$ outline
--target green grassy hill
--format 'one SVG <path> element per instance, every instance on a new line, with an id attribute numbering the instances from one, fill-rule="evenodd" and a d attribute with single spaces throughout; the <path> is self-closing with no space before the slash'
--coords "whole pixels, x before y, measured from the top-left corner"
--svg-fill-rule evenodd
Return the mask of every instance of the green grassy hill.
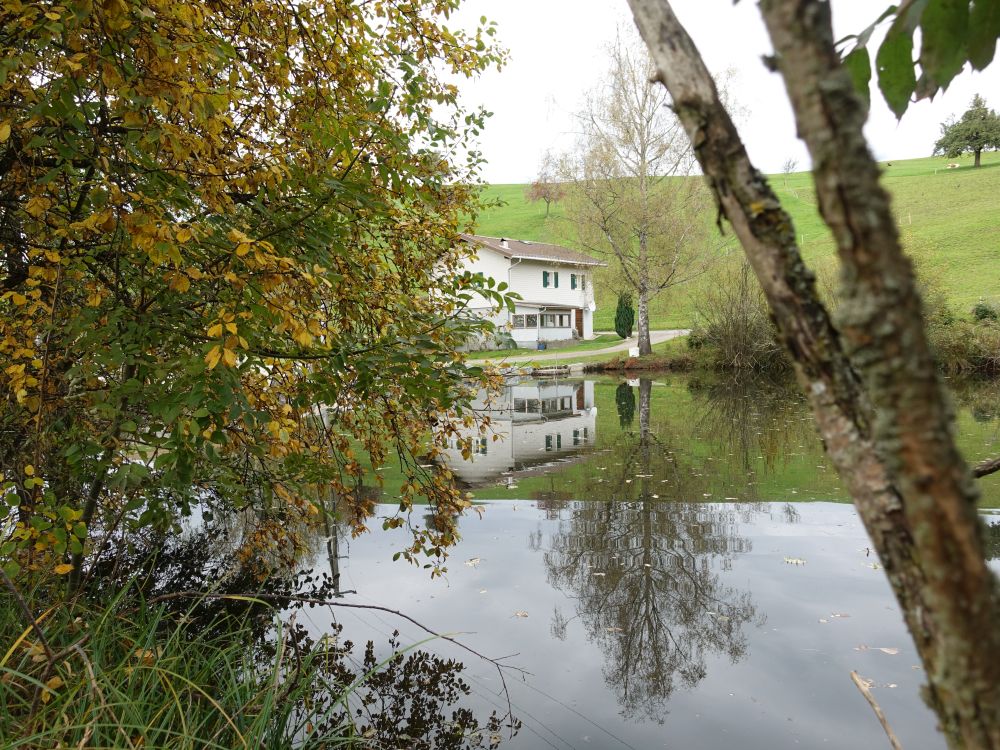
<path id="1" fill-rule="evenodd" d="M 1000 153 L 983 154 L 983 167 L 973 170 L 971 156 L 960 157 L 961 169 L 946 169 L 948 159 L 937 157 L 884 163 L 884 183 L 894 197 L 894 208 L 906 248 L 914 256 L 922 273 L 936 280 L 957 314 L 965 314 L 980 297 L 1000 303 Z M 528 203 L 524 197 L 524 185 L 488 185 L 483 198 L 501 200 L 504 205 L 487 210 L 477 218 L 475 231 L 480 234 L 549 242 L 577 248 L 574 228 L 565 216 L 563 206 L 555 203 L 546 218 L 544 202 Z M 836 268 L 833 240 L 818 214 L 810 173 L 771 176 L 770 183 L 793 218 L 805 258 L 822 274 L 832 277 Z M 652 321 L 654 328 L 687 327 L 695 320 L 698 301 L 698 284 L 664 294 L 652 304 Z M 612 330 L 615 299 L 611 290 L 612 272 L 610 268 L 598 274 L 596 284 L 598 311 L 594 321 L 596 330 Z M 709 278 L 697 283 L 712 283 Z"/>

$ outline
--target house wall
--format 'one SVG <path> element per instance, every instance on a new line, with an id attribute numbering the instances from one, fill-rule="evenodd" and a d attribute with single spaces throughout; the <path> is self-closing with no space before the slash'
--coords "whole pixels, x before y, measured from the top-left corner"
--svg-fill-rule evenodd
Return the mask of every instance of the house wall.
<path id="1" fill-rule="evenodd" d="M 593 267 L 584 268 L 533 261 L 513 261 L 510 269 L 511 287 L 526 301 L 543 303 L 554 306 L 564 305 L 585 308 L 593 299 Z M 571 287 L 570 274 L 583 275 L 587 276 L 587 288 L 586 293 L 578 287 L 575 291 Z M 552 272 L 559 272 L 559 287 L 550 286 L 546 288 L 543 284 L 543 271 L 550 271 L 550 280 Z"/>
<path id="2" fill-rule="evenodd" d="M 572 308 L 582 308 L 584 312 L 584 338 L 593 338 L 593 313 L 588 309 L 594 302 L 594 267 L 581 267 L 531 260 L 511 260 L 485 247 L 478 247 L 475 256 L 465 259 L 463 266 L 472 273 L 479 273 L 498 282 L 507 282 L 512 290 L 528 302 L 570 311 L 569 325 L 565 327 L 543 327 L 511 329 L 510 334 L 519 345 L 531 347 L 542 341 L 559 341 L 573 338 L 575 325 Z M 480 295 L 474 295 L 468 306 L 469 311 L 489 318 L 499 327 L 511 323 L 510 312 L 490 310 L 490 302 Z M 539 307 L 518 304 L 514 314 L 539 314 Z M 546 288 L 543 284 L 543 272 L 549 272 L 550 285 Z M 571 275 L 577 275 L 577 289 L 572 289 Z M 560 278 L 558 287 L 554 286 L 556 272 Z M 579 279 L 586 276 L 586 291 Z"/>
<path id="3" fill-rule="evenodd" d="M 508 273 L 511 260 L 485 247 L 478 247 L 476 256 L 464 259 L 463 264 L 464 268 L 472 273 L 482 273 L 485 277 L 494 279 L 497 283 L 504 282 L 509 282 Z M 469 304 L 469 309 L 480 309 L 490 307 L 492 303 L 482 296 L 475 294 Z"/>

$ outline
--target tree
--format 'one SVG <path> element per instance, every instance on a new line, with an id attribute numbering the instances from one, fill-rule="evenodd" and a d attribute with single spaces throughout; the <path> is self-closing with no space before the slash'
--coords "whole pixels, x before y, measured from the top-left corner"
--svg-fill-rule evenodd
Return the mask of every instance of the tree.
<path id="1" fill-rule="evenodd" d="M 795 171 L 797 164 L 797 160 L 793 158 L 789 158 L 785 160 L 782 166 L 782 171 L 785 176 L 784 181 L 785 186 L 787 186 L 787 176 Z"/>
<path id="2" fill-rule="evenodd" d="M 977 489 L 952 436 L 952 412 L 929 347 L 913 265 L 903 254 L 887 193 L 878 185 L 879 167 L 871 156 L 862 131 L 868 109 L 856 95 L 850 70 L 842 64 L 833 40 L 829 4 L 821 0 L 762 0 L 761 9 L 776 55 L 772 60 L 784 78 L 800 135 L 808 145 L 821 215 L 832 230 L 842 267 L 843 300 L 837 323 L 831 320 L 815 289 L 814 278 L 801 257 L 790 217 L 751 162 L 697 49 L 664 0 L 629 0 L 638 25 L 655 59 L 659 78 L 669 90 L 721 210 L 745 248 L 808 398 L 830 458 L 848 488 L 885 569 L 926 671 L 926 694 L 951 747 L 1000 748 L 1000 585 L 984 560 L 984 529 L 976 511 Z M 925 49 L 940 30 L 924 15 Z M 899 61 L 898 66 L 913 71 L 909 56 Z"/>
<path id="3" fill-rule="evenodd" d="M 544 201 L 546 206 L 546 219 L 550 212 L 550 205 L 559 201 L 565 196 L 565 191 L 562 185 L 557 181 L 555 160 L 550 151 L 546 151 L 543 157 L 538 176 L 525 191 L 526 200 L 530 202 Z"/>
<path id="4" fill-rule="evenodd" d="M 653 67 L 645 51 L 631 50 L 620 39 L 610 50 L 610 67 L 605 81 L 591 94 L 584 112 L 580 116 L 584 132 L 575 152 L 564 159 L 562 168 L 569 192 L 567 211 L 576 228 L 580 243 L 590 251 L 611 256 L 624 282 L 636 296 L 639 354 L 650 355 L 649 302 L 664 291 L 684 283 L 703 273 L 707 267 L 710 202 L 706 189 L 698 181 L 686 179 L 695 163 L 680 122 L 670 111 L 668 95 L 650 82 Z"/>
<path id="5" fill-rule="evenodd" d="M 345 520 L 361 531 L 372 506 L 364 501 L 365 462 L 378 467 L 397 454 L 403 462 L 402 511 L 422 492 L 444 520 L 469 503 L 444 474 L 424 468 L 467 414 L 465 377 L 484 378 L 454 353 L 458 344 L 483 326 L 462 316 L 463 300 L 477 288 L 499 303 L 498 291 L 460 272 L 460 221 L 477 207 L 471 187 L 478 165 L 456 166 L 443 158 L 482 125 L 484 113 L 462 111 L 450 75 L 467 76 L 503 61 L 487 24 L 470 35 L 441 25 L 458 0 L 370 5 L 347 0 L 236 4 L 200 1 L 98 4 L 74 0 L 55 7 L 4 3 L 5 72 L 0 87 L 0 294 L 0 358 L 4 404 L 0 444 L 5 509 L 3 549 L 9 574 L 26 565 L 81 570 L 85 553 L 99 555 L 108 533 L 152 526 L 168 530 L 195 504 L 254 511 L 260 526 L 252 543 L 267 549 L 295 549 L 295 521 L 317 518 L 329 496 L 349 500 Z M 434 552 L 453 537 L 453 527 L 419 530 L 406 555 Z"/>
<path id="6" fill-rule="evenodd" d="M 626 292 L 621 292 L 618 297 L 618 301 L 615 314 L 615 332 L 623 339 L 631 338 L 635 316 L 631 295 Z"/>
<path id="7" fill-rule="evenodd" d="M 955 158 L 963 153 L 970 152 L 974 154 L 974 167 L 981 167 L 981 151 L 1000 148 L 1000 118 L 994 110 L 988 108 L 985 101 L 980 95 L 975 94 L 969 108 L 958 121 L 952 120 L 941 125 L 942 134 L 940 139 L 935 143 L 934 154 L 942 154 L 948 158 Z"/>

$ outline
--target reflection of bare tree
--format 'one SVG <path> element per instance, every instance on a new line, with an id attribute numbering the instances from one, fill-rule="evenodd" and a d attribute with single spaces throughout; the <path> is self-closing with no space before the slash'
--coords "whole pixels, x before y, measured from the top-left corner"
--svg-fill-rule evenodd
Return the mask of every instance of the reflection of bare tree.
<path id="1" fill-rule="evenodd" d="M 562 521 L 544 557 L 550 583 L 578 598 L 577 613 L 591 637 L 605 653 L 605 679 L 617 692 L 625 717 L 642 716 L 662 720 L 663 708 L 677 685 L 692 687 L 705 676 L 707 656 L 721 653 L 735 662 L 747 653 L 743 626 L 757 617 L 749 594 L 722 584 L 718 570 L 727 568 L 734 554 L 750 550 L 749 541 L 737 535 L 736 520 L 744 511 L 728 506 L 694 503 L 658 502 L 653 490 L 661 485 L 691 482 L 690 474 L 664 458 L 670 453 L 649 430 L 651 381 L 642 380 L 639 389 L 639 433 L 623 433 L 608 459 L 621 477 L 604 484 L 618 500 L 573 504 L 569 517 Z M 565 632 L 567 619 L 559 612 L 552 622 L 553 633 Z"/>
<path id="2" fill-rule="evenodd" d="M 604 678 L 617 693 L 625 717 L 661 718 L 665 704 L 677 685 L 692 687 L 705 676 L 707 656 L 720 653 L 735 661 L 746 656 L 747 644 L 743 626 L 757 617 L 749 594 L 722 584 L 717 568 L 722 561 L 749 548 L 749 542 L 735 534 L 736 511 L 716 505 L 665 503 L 644 499 L 633 503 L 579 503 L 555 536 L 544 557 L 550 582 L 578 598 L 577 612 L 590 636 L 605 652 Z M 565 617 L 552 621 L 553 632 L 565 629 Z"/>
<path id="3" fill-rule="evenodd" d="M 704 397 L 698 420 L 699 429 L 720 439 L 746 470 L 753 469 L 757 456 L 762 457 L 768 471 L 776 470 L 780 459 L 794 452 L 794 446 L 803 445 L 814 446 L 817 441 L 815 429 L 802 407 L 802 397 L 793 387 L 793 383 L 780 383 L 759 379 L 725 379 L 697 392 Z"/>

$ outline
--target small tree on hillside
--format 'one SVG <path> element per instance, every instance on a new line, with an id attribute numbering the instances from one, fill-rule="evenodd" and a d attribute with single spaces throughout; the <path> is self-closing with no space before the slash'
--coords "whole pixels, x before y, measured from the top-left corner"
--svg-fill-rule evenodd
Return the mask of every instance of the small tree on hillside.
<path id="1" fill-rule="evenodd" d="M 785 160 L 782 166 L 782 171 L 785 176 L 783 181 L 785 186 L 787 186 L 787 176 L 795 171 L 797 164 L 797 160 L 793 158 L 789 158 Z"/>
<path id="2" fill-rule="evenodd" d="M 541 163 L 537 179 L 531 183 L 525 192 L 526 199 L 530 202 L 544 201 L 546 205 L 546 219 L 549 215 L 551 204 L 557 202 L 563 198 L 565 194 L 564 188 L 556 179 L 555 160 L 550 152 L 546 150 Z"/>
<path id="3" fill-rule="evenodd" d="M 980 167 L 981 151 L 1000 148 L 1000 118 L 994 110 L 988 108 L 985 101 L 980 95 L 976 94 L 973 99 L 969 108 L 958 121 L 952 120 L 941 125 L 942 131 L 941 138 L 935 143 L 934 154 L 942 154 L 948 158 L 954 158 L 963 153 L 970 152 L 974 154 L 974 167 Z"/>
<path id="4" fill-rule="evenodd" d="M 631 337 L 634 321 L 635 313 L 631 297 L 626 291 L 619 294 L 615 317 L 615 331 L 621 338 L 626 339 Z"/>

